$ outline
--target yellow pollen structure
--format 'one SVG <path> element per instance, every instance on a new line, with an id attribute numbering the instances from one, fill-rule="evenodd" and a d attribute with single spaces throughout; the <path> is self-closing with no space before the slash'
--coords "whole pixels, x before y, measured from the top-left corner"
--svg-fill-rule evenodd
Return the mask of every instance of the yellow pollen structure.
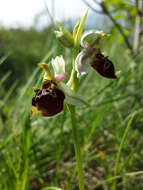
<path id="1" fill-rule="evenodd" d="M 39 111 L 36 107 L 32 106 L 30 117 L 30 119 L 32 119 L 34 115 L 38 114 L 39 112 Z"/>
<path id="2" fill-rule="evenodd" d="M 122 71 L 117 71 L 115 74 L 116 77 L 119 77 L 121 72 Z"/>
<path id="3" fill-rule="evenodd" d="M 53 89 L 55 87 L 54 83 L 53 85 L 52 83 L 50 87 Z"/>

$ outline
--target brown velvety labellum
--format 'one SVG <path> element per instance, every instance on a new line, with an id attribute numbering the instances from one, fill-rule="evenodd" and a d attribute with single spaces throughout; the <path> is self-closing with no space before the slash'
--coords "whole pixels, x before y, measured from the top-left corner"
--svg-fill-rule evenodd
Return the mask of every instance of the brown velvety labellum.
<path id="1" fill-rule="evenodd" d="M 48 85 L 44 84 L 42 88 L 35 92 L 35 95 L 32 100 L 32 105 L 36 107 L 41 113 L 43 116 L 48 117 L 53 116 L 59 113 L 63 110 L 63 106 L 65 97 L 64 93 L 55 85 L 51 87 L 51 85 L 47 84 Z"/>
<path id="2" fill-rule="evenodd" d="M 103 54 L 99 53 L 96 55 L 96 59 L 95 60 L 91 65 L 98 73 L 107 78 L 111 78 L 113 79 L 117 78 L 115 74 L 115 69 L 113 63 L 107 58 L 109 57 L 105 57 Z"/>

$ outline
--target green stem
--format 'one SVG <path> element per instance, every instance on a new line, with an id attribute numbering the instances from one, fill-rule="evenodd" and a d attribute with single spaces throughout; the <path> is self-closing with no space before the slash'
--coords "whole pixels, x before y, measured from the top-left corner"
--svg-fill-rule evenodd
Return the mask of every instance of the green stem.
<path id="1" fill-rule="evenodd" d="M 69 105 L 68 106 L 69 110 L 71 114 L 72 130 L 74 140 L 74 144 L 76 159 L 77 168 L 78 172 L 79 188 L 79 190 L 84 190 L 84 181 L 83 168 L 82 155 L 80 150 L 80 146 L 78 138 L 77 127 L 76 123 L 75 110 L 75 106 Z"/>
<path id="2" fill-rule="evenodd" d="M 70 78 L 67 84 L 72 90 L 77 91 L 78 89 L 78 83 L 77 72 L 75 70 L 75 62 L 73 59 L 73 67 Z M 75 58 L 77 56 L 76 54 Z"/>
<path id="3" fill-rule="evenodd" d="M 69 110 L 71 114 L 72 130 L 74 140 L 74 144 L 76 159 L 76 163 L 78 174 L 78 178 L 79 190 L 84 190 L 84 180 L 83 169 L 82 156 L 80 148 L 80 145 L 78 139 L 77 126 L 76 119 L 75 106 L 71 105 L 68 105 Z M 79 19 L 74 31 L 74 42 L 75 46 L 74 53 L 74 57 L 72 65 L 73 65 L 72 72 L 69 80 L 67 84 L 73 91 L 77 91 L 78 89 L 78 85 L 79 79 L 77 77 L 77 73 L 75 69 L 75 60 L 80 50 L 80 41 L 82 34 L 85 22 L 88 12 L 88 10 L 87 10 L 81 22 L 80 23 L 80 19 Z"/>

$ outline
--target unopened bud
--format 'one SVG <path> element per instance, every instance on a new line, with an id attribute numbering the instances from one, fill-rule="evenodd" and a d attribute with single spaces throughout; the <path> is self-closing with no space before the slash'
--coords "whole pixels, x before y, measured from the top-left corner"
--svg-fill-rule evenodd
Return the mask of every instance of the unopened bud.
<path id="1" fill-rule="evenodd" d="M 74 43 L 71 43 L 71 41 L 67 39 L 63 32 L 61 31 L 55 31 L 56 37 L 64 46 L 69 48 L 72 47 L 73 47 Z"/>

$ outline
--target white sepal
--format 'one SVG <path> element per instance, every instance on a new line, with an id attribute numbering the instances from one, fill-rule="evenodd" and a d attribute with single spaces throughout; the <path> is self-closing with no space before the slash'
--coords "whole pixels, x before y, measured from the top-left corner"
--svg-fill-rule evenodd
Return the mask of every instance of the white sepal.
<path id="1" fill-rule="evenodd" d="M 85 48 L 88 48 L 88 46 L 91 47 L 94 45 L 96 47 L 100 46 L 104 38 L 108 37 L 109 35 L 110 34 L 106 34 L 101 30 L 90 30 L 86 31 L 82 36 L 81 39 L 81 46 Z"/>
<path id="2" fill-rule="evenodd" d="M 89 106 L 89 104 L 78 94 L 71 89 L 65 84 L 63 82 L 59 82 L 61 83 L 58 83 L 58 87 L 64 92 L 66 99 L 65 97 L 65 102 L 69 104 L 81 107 Z"/>
<path id="3" fill-rule="evenodd" d="M 54 74 L 56 78 L 58 76 L 64 74 L 65 74 L 65 62 L 63 58 L 63 56 L 58 57 L 60 56 L 58 56 L 54 59 L 52 59 L 51 63 L 54 70 Z"/>
<path id="4" fill-rule="evenodd" d="M 78 77 L 81 75 L 87 74 L 89 70 L 90 66 L 91 65 L 89 65 L 91 60 L 90 57 L 86 55 L 86 51 L 84 50 L 80 52 L 77 57 L 75 61 L 75 70 L 77 71 Z"/>

